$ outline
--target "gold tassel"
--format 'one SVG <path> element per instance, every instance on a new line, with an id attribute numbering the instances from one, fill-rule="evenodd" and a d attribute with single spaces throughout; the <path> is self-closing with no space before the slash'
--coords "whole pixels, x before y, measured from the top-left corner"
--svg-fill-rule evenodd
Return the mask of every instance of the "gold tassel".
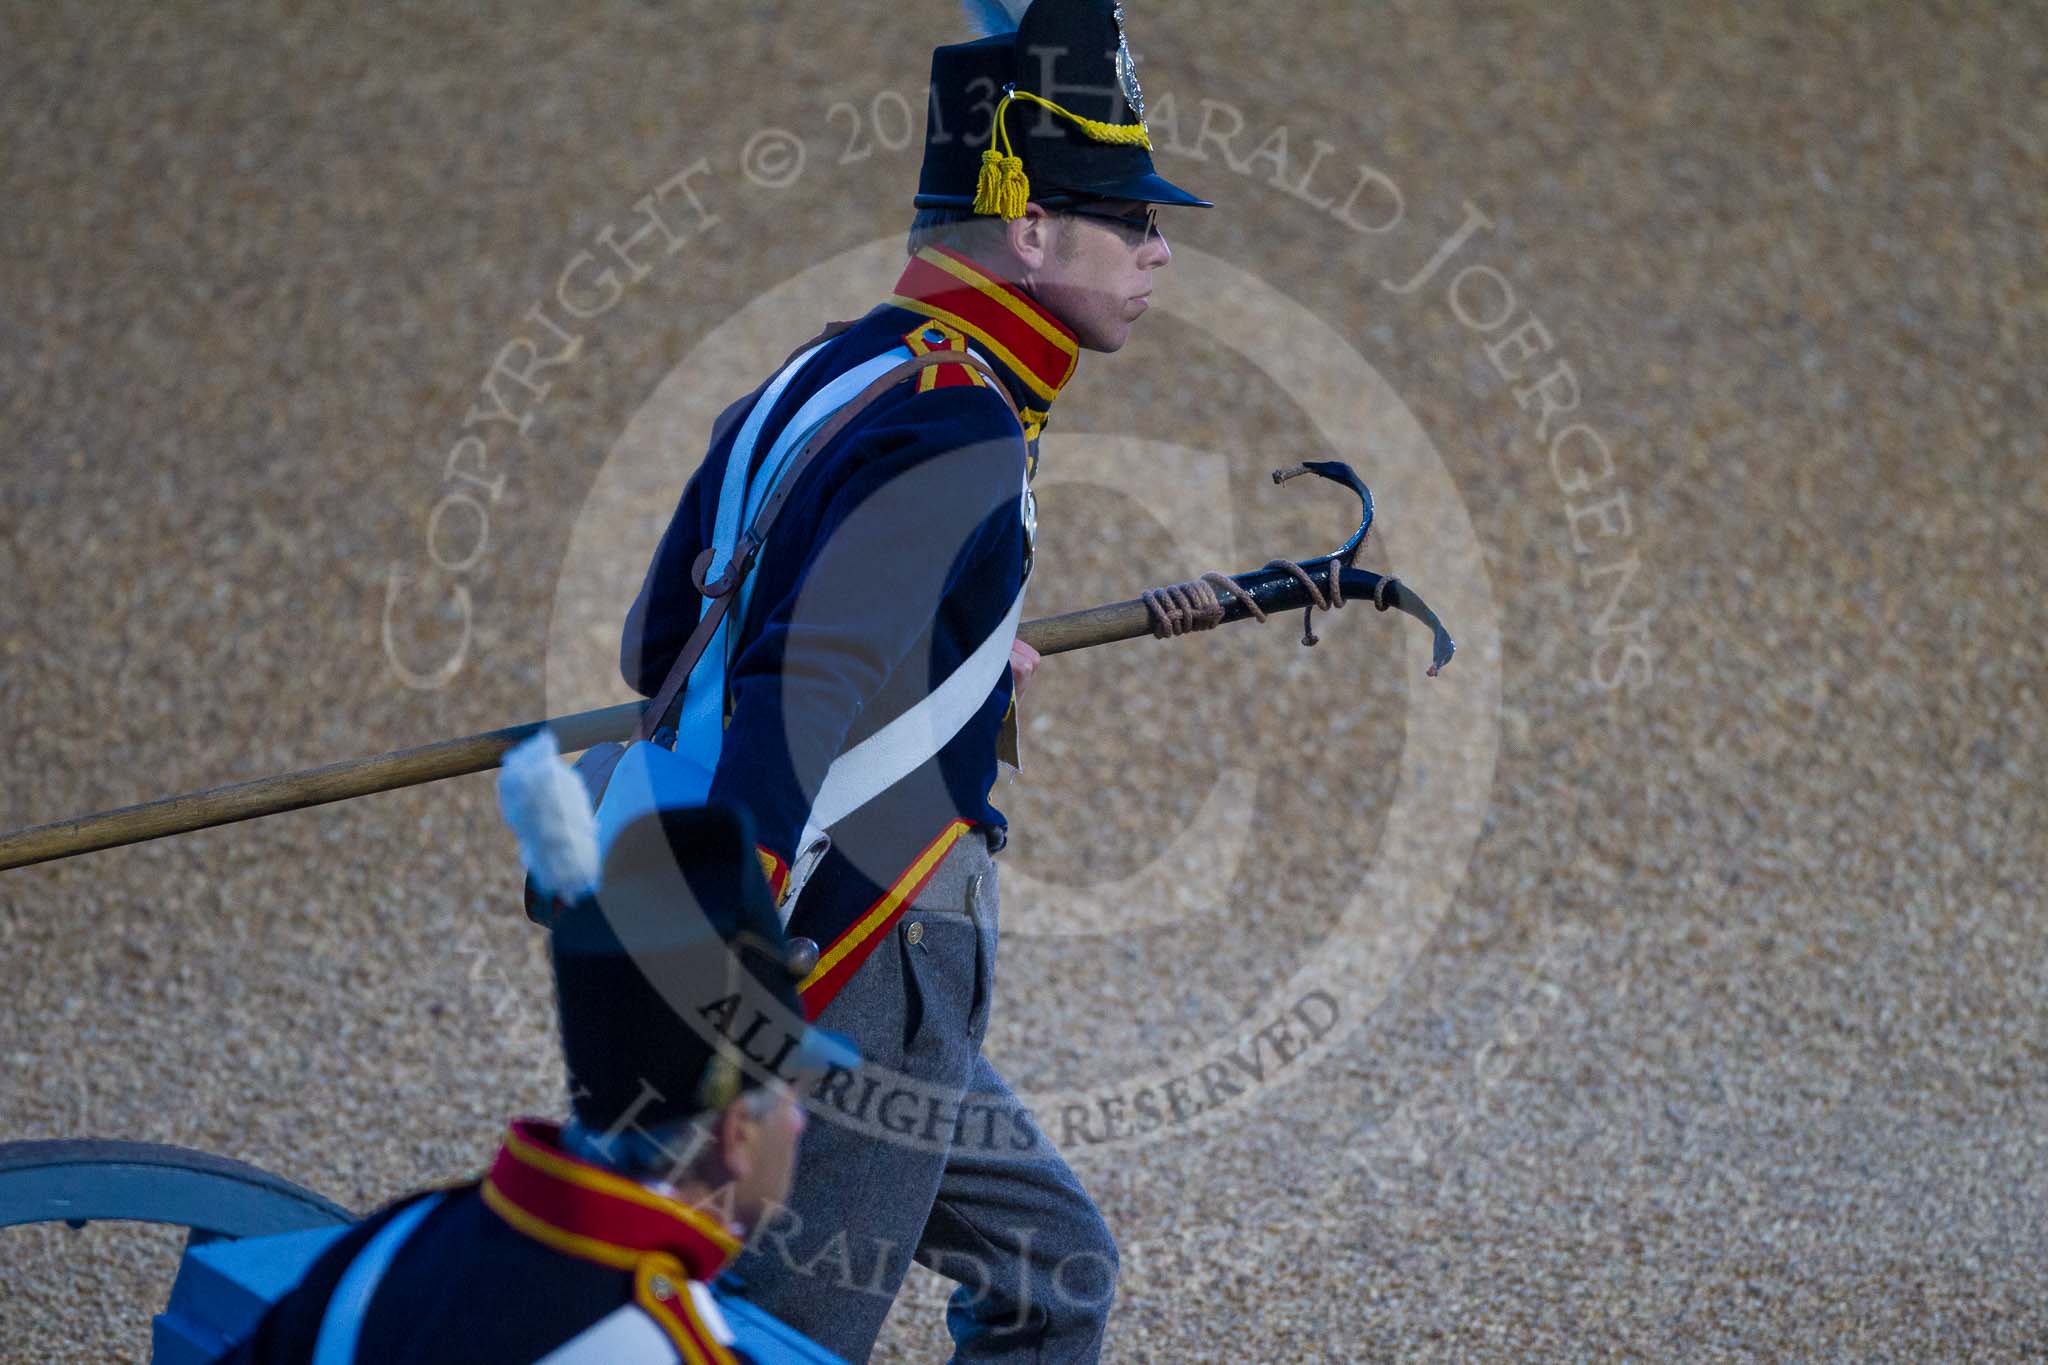
<path id="1" fill-rule="evenodd" d="M 1003 176 L 999 200 L 1001 216 L 1007 221 L 1023 217 L 1026 213 L 1030 189 L 1029 181 L 1024 171 L 1022 158 L 1012 155 L 1002 159 Z"/>
<path id="2" fill-rule="evenodd" d="M 993 145 L 983 152 L 976 193 L 971 209 L 975 214 L 992 215 L 998 211 L 1000 191 L 1003 182 L 1000 152 Z"/>
<path id="3" fill-rule="evenodd" d="M 990 145 L 982 154 L 980 171 L 972 211 L 978 214 L 999 216 L 1006 221 L 1024 217 L 1031 188 L 1020 157 L 1015 154 L 1004 125 L 1004 116 L 1015 95 L 1008 89 L 996 107 L 993 118 Z"/>
<path id="4" fill-rule="evenodd" d="M 1023 216 L 1029 195 L 1029 182 L 1024 172 L 1022 159 L 1014 155 L 1004 155 L 992 147 L 982 153 L 981 168 L 972 209 L 976 214 L 999 215 L 1007 220 Z"/>

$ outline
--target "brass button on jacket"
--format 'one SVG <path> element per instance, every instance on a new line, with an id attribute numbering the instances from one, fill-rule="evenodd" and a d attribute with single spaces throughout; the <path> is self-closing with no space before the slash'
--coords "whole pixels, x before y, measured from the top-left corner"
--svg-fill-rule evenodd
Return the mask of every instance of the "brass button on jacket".
<path id="1" fill-rule="evenodd" d="M 789 939 L 785 964 L 789 974 L 800 979 L 808 977 L 815 969 L 821 953 L 818 944 L 810 938 L 798 936 Z"/>

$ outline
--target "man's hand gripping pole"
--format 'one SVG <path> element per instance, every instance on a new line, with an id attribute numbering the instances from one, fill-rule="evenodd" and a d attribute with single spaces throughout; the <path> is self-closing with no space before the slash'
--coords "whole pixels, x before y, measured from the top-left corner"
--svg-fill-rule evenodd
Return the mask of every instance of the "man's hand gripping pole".
<path id="1" fill-rule="evenodd" d="M 1273 471 L 1276 485 L 1309 473 L 1343 485 L 1359 496 L 1362 517 L 1352 535 L 1332 553 L 1300 562 L 1276 559 L 1260 570 L 1232 576 L 1213 572 L 1188 582 L 1149 590 L 1139 598 L 1025 623 L 1018 636 L 1044 655 L 1147 635 L 1166 638 L 1247 618 L 1263 621 L 1271 614 L 1300 607 L 1304 612 L 1303 644 L 1316 644 L 1311 618 L 1316 610 L 1334 610 L 1353 600 L 1370 600 L 1380 611 L 1399 610 L 1428 626 L 1433 636 L 1432 662 L 1426 673 L 1434 678 L 1455 654 L 1455 643 L 1429 606 L 1400 580 L 1356 567 L 1355 560 L 1370 531 L 1376 513 L 1370 491 L 1348 464 L 1334 461 L 1310 461 Z"/>

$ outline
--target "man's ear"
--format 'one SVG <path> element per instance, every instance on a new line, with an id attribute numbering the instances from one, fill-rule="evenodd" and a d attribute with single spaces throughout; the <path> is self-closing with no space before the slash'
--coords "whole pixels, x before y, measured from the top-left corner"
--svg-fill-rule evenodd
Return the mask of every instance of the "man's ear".
<path id="1" fill-rule="evenodd" d="M 715 1128 L 719 1143 L 721 1164 L 727 1176 L 734 1181 L 743 1179 L 750 1174 L 754 1163 L 756 1139 L 761 1126 L 749 1108 L 747 1097 L 744 1092 L 728 1102 L 718 1115 Z"/>
<path id="2" fill-rule="evenodd" d="M 1052 253 L 1054 235 L 1057 231 L 1056 221 L 1039 203 L 1027 203 L 1024 216 L 1005 223 L 1006 240 L 1012 253 L 1026 272 L 1034 272 L 1042 268 Z"/>

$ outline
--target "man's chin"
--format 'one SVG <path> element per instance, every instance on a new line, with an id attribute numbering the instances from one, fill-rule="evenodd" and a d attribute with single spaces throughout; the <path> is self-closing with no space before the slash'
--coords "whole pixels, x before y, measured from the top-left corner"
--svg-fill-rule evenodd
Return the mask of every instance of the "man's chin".
<path id="1" fill-rule="evenodd" d="M 1132 330 L 1128 323 L 1118 327 L 1084 335 L 1077 334 L 1077 341 L 1083 349 L 1100 354 L 1112 354 L 1121 350 L 1129 339 Z"/>

